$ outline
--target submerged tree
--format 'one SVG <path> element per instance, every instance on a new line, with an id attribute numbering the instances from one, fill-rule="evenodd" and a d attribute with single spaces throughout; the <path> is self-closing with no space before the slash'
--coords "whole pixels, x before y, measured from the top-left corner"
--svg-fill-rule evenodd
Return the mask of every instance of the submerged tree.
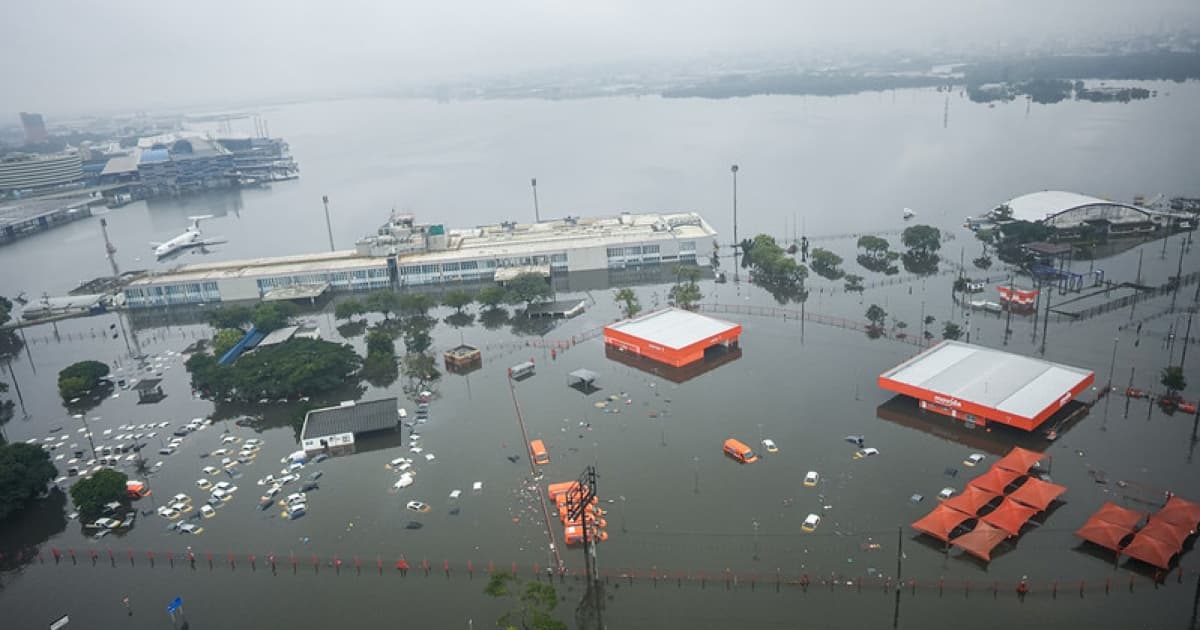
<path id="1" fill-rule="evenodd" d="M 553 613 L 558 603 L 557 592 L 552 584 L 538 581 L 522 583 L 514 574 L 502 571 L 492 572 L 484 591 L 489 597 L 513 601 L 515 605 L 497 619 L 497 627 L 507 630 L 566 630 L 568 626 L 563 622 L 554 618 Z"/>
<path id="2" fill-rule="evenodd" d="M 337 319 L 341 319 L 352 320 L 355 316 L 359 316 L 365 314 L 367 310 L 365 305 L 357 299 L 350 298 L 341 302 L 336 305 L 334 314 Z"/>
<path id="3" fill-rule="evenodd" d="M 526 311 L 534 303 L 547 300 L 554 294 L 547 280 L 542 274 L 535 272 L 525 272 L 519 274 L 508 283 L 507 298 L 510 304 L 525 304 Z"/>
<path id="4" fill-rule="evenodd" d="M 70 494 L 78 510 L 85 516 L 93 516 L 100 513 L 107 503 L 123 501 L 127 498 L 127 490 L 126 483 L 128 479 L 125 474 L 115 470 L 105 468 L 86 478 L 80 480 L 71 487 Z"/>
<path id="5" fill-rule="evenodd" d="M 475 295 L 463 289 L 452 289 L 444 294 L 442 298 L 443 305 L 455 309 L 456 313 L 461 313 L 464 308 L 476 300 Z"/>
<path id="6" fill-rule="evenodd" d="M 15 513 L 45 492 L 47 485 L 57 474 L 57 470 L 50 459 L 49 452 L 36 445 L 21 443 L 0 446 L 0 521 Z"/>
<path id="7" fill-rule="evenodd" d="M 1167 390 L 1167 398 L 1173 398 L 1177 397 L 1179 393 L 1185 389 L 1187 385 L 1182 366 L 1169 366 L 1162 369 L 1160 382 Z"/>
<path id="8" fill-rule="evenodd" d="M 504 287 L 497 285 L 492 285 L 481 289 L 477 296 L 477 301 L 488 309 L 493 310 L 497 309 L 506 302 L 507 292 Z"/>
<path id="9" fill-rule="evenodd" d="M 843 270 L 840 267 L 843 261 L 842 257 L 828 250 L 821 248 L 816 248 L 812 250 L 810 264 L 812 270 L 822 277 L 833 280 L 841 278 L 844 274 Z"/>
<path id="10" fill-rule="evenodd" d="M 962 336 L 963 332 L 960 326 L 952 322 L 944 322 L 943 327 L 942 338 L 946 340 L 959 340 Z"/>
<path id="11" fill-rule="evenodd" d="M 877 329 L 882 329 L 887 317 L 887 313 L 883 308 L 876 304 L 871 304 L 866 311 L 865 316 L 871 324 L 871 327 Z"/>
<path id="12" fill-rule="evenodd" d="M 60 395 L 65 403 L 97 393 L 102 380 L 109 372 L 109 365 L 92 359 L 73 363 L 58 373 L 58 387 Z"/>
<path id="13" fill-rule="evenodd" d="M 642 309 L 637 296 L 631 288 L 625 287 L 614 292 L 614 300 L 621 306 L 626 318 L 634 318 Z"/>

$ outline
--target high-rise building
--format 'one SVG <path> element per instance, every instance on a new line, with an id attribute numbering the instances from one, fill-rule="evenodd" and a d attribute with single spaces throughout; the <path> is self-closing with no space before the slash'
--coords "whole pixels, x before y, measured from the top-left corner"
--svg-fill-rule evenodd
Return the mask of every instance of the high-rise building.
<path id="1" fill-rule="evenodd" d="M 25 140 L 26 144 L 36 144 L 48 141 L 48 135 L 42 115 L 37 113 L 20 112 L 20 116 L 25 135 Z"/>

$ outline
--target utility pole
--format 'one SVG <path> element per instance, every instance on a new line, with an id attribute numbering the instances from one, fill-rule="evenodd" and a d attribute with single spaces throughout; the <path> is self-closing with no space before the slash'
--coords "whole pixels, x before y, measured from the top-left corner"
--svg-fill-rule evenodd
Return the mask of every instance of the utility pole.
<path id="1" fill-rule="evenodd" d="M 335 247 L 333 237 L 329 209 L 329 197 L 323 194 L 322 198 L 327 226 L 327 230 L 330 250 L 331 252 L 335 251 Z"/>
<path id="2" fill-rule="evenodd" d="M 540 223 L 540 215 L 538 199 L 537 192 L 537 182 L 536 178 L 531 178 L 531 185 L 534 205 L 535 213 L 535 223 Z"/>
<path id="3" fill-rule="evenodd" d="M 903 552 L 902 548 L 903 538 L 903 527 L 898 527 L 897 548 L 897 563 L 896 582 L 895 599 L 893 623 L 893 629 L 898 628 L 900 604 L 900 597 L 902 578 L 902 566 Z"/>
<path id="4" fill-rule="evenodd" d="M 1047 295 L 1046 304 L 1046 309 L 1043 322 L 1043 326 L 1041 346 L 1041 354 L 1044 356 L 1046 348 L 1048 329 L 1048 323 L 1051 307 L 1051 296 L 1054 291 L 1050 291 Z"/>
<path id="5" fill-rule="evenodd" d="M 1011 334 L 1011 318 L 1014 301 L 1014 295 L 1013 291 L 1014 287 L 1013 282 L 1013 277 L 1010 273 L 1009 280 L 1009 286 L 1007 310 L 1006 315 L 1004 340 L 1003 345 L 1008 345 L 1008 341 Z"/>
<path id="6" fill-rule="evenodd" d="M 734 262 L 735 282 L 740 280 L 738 257 L 739 242 L 738 235 L 737 210 L 737 175 L 739 168 L 738 164 L 733 164 L 730 169 L 732 174 L 732 200 L 733 222 L 733 244 Z"/>
<path id="7" fill-rule="evenodd" d="M 1185 365 L 1187 350 L 1190 343 L 1190 331 L 1194 312 L 1189 312 L 1189 316 L 1187 322 L 1183 344 L 1181 359 L 1179 364 L 1181 368 Z"/>
<path id="8" fill-rule="evenodd" d="M 1174 311 L 1176 304 L 1176 300 L 1179 289 L 1182 283 L 1182 266 L 1186 243 L 1185 239 L 1181 239 L 1181 244 L 1176 277 L 1175 278 L 1175 285 L 1172 294 L 1171 310 Z"/>

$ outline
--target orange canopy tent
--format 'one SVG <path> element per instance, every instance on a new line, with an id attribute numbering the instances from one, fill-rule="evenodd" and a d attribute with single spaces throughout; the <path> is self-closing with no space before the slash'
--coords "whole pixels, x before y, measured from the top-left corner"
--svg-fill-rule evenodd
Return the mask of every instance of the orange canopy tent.
<path id="1" fill-rule="evenodd" d="M 1116 505 L 1110 502 L 1105 502 L 1097 512 L 1093 514 L 1089 521 L 1094 520 L 1101 520 L 1124 527 L 1128 529 L 1133 529 L 1142 519 L 1144 515 L 1142 513 Z"/>
<path id="2" fill-rule="evenodd" d="M 1006 498 L 995 510 L 986 515 L 981 517 L 983 521 L 1003 530 L 1013 536 L 1019 535 L 1021 527 L 1040 510 L 1035 509 Z"/>
<path id="3" fill-rule="evenodd" d="M 1026 480 L 1024 484 L 1008 495 L 1010 498 L 1035 508 L 1039 511 L 1043 511 L 1059 496 L 1068 490 L 1063 486 L 1045 481 L 1037 478 L 1031 477 Z"/>
<path id="4" fill-rule="evenodd" d="M 911 527 L 948 543 L 950 533 L 961 524 L 972 517 L 968 515 L 948 507 L 940 503 L 936 508 L 923 518 L 913 523 Z"/>
<path id="5" fill-rule="evenodd" d="M 969 485 L 977 487 L 983 490 L 997 494 L 1004 494 L 1004 489 L 1023 474 L 999 468 L 992 467 L 985 473 L 970 481 Z"/>
<path id="6" fill-rule="evenodd" d="M 1133 558 L 1165 570 L 1169 568 L 1171 559 L 1179 550 L 1168 543 L 1147 535 L 1139 534 L 1133 538 L 1131 543 L 1121 551 Z"/>
<path id="7" fill-rule="evenodd" d="M 1174 523 L 1187 526 L 1191 529 L 1195 529 L 1200 522 L 1200 505 L 1171 495 L 1166 505 L 1155 514 L 1154 518 L 1168 521 Z"/>
<path id="8" fill-rule="evenodd" d="M 1080 529 L 1075 532 L 1076 536 L 1110 550 L 1119 552 L 1121 541 L 1127 536 L 1133 533 L 1132 529 L 1097 518 L 1093 515 Z"/>
<path id="9" fill-rule="evenodd" d="M 954 539 L 950 544 L 962 548 L 967 552 L 986 561 L 990 561 L 990 552 L 1010 535 L 1005 531 L 981 521 L 972 531 Z"/>
<path id="10" fill-rule="evenodd" d="M 1161 541 L 1174 545 L 1177 551 L 1181 550 L 1185 540 L 1194 532 L 1187 526 L 1169 522 L 1160 518 L 1157 514 L 1151 516 L 1149 523 L 1139 531 L 1139 535 L 1151 536 Z"/>
<path id="11" fill-rule="evenodd" d="M 993 466 L 1023 474 L 1026 474 L 1036 463 L 1048 456 L 1044 454 L 1019 447 L 1014 447 L 1009 453 L 995 463 Z"/>
<path id="12" fill-rule="evenodd" d="M 973 486 L 969 485 L 961 492 L 963 493 L 946 500 L 941 504 L 970 515 L 975 515 L 978 510 L 999 495 Z"/>

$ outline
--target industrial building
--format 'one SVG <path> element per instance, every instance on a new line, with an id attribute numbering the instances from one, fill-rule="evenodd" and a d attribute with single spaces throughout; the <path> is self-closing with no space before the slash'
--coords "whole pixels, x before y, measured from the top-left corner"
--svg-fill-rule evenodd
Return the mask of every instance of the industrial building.
<path id="1" fill-rule="evenodd" d="M 306 413 L 300 436 L 303 449 L 308 456 L 319 454 L 338 455 L 355 453 L 356 440 L 362 437 L 387 432 L 397 432 L 402 417 L 396 397 L 377 400 L 361 402 L 346 401 L 336 406 L 312 410 Z"/>
<path id="2" fill-rule="evenodd" d="M 1088 370 L 955 341 L 944 341 L 879 376 L 878 383 L 881 388 L 917 399 L 921 408 L 977 426 L 999 423 L 1031 431 L 1063 409 L 1094 382 L 1094 373 Z"/>
<path id="3" fill-rule="evenodd" d="M 604 341 L 606 346 L 677 368 L 702 360 L 711 349 L 736 348 L 743 326 L 681 309 L 666 308 L 604 327 Z"/>
<path id="4" fill-rule="evenodd" d="M 83 176 L 81 156 L 76 150 L 43 155 L 20 153 L 10 154 L 0 158 L 0 192 L 38 190 L 80 182 Z"/>
<path id="5" fill-rule="evenodd" d="M 360 240 L 353 251 L 190 265 L 165 273 L 148 275 L 130 283 L 125 292 L 127 305 L 134 308 L 244 300 L 271 299 L 271 292 L 297 286 L 311 292 L 372 290 L 382 288 L 472 282 L 491 282 L 506 271 L 517 267 L 545 274 L 612 269 L 679 262 L 708 266 L 716 243 L 716 232 L 696 213 L 671 214 L 623 214 L 611 217 L 566 219 L 529 224 L 508 223 L 449 231 L 442 224 L 420 225 L 409 215 L 395 215 L 373 235 Z"/>
<path id="6" fill-rule="evenodd" d="M 148 196 L 175 195 L 210 189 L 228 187 L 236 183 L 233 154 L 221 144 L 201 134 L 179 133 L 139 139 L 137 171 L 142 195 Z"/>
<path id="7" fill-rule="evenodd" d="M 1081 231 L 1089 226 L 1100 233 L 1115 236 L 1155 232 L 1161 229 L 1190 229 L 1194 227 L 1194 218 L 1188 213 L 1166 211 L 1113 201 L 1071 192 L 1057 191 L 1041 191 L 1013 198 L 987 213 L 986 218 L 994 222 L 1015 221 L 1038 222 L 1068 233 Z"/>

